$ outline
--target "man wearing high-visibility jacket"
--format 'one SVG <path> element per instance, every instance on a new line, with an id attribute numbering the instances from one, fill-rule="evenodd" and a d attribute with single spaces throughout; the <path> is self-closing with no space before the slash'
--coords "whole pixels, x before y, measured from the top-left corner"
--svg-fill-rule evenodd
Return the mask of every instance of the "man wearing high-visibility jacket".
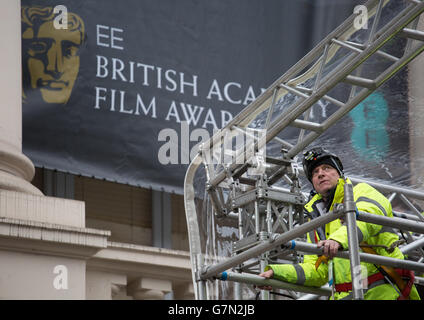
<path id="1" fill-rule="evenodd" d="M 307 241 L 323 248 L 324 257 L 331 259 L 324 259 L 315 255 L 305 255 L 303 263 L 295 264 L 274 264 L 266 266 L 265 271 L 260 276 L 277 279 L 302 285 L 319 287 L 329 282 L 334 285 L 334 291 L 333 299 L 353 299 L 350 260 L 334 257 L 338 250 L 344 250 L 348 249 L 347 229 L 343 221 L 337 219 L 307 234 Z M 317 147 L 310 150 L 304 154 L 303 165 L 305 173 L 312 184 L 315 192 L 310 200 L 304 207 L 306 216 L 312 219 L 331 211 L 336 203 L 343 203 L 344 195 L 344 183 L 352 183 L 349 179 L 344 177 L 342 163 L 338 157 L 322 148 Z M 399 300 L 403 299 L 420 300 L 419 294 L 413 284 L 414 276 L 413 271 L 396 269 L 390 267 L 361 262 L 361 269 L 364 280 L 364 299 L 373 300 Z M 403 254 L 396 245 L 400 241 L 397 233 L 389 227 L 357 221 L 357 232 L 361 248 L 366 252 L 404 260 Z M 393 217 L 391 205 L 388 199 L 375 189 L 366 183 L 358 183 L 353 189 L 355 203 L 358 210 L 370 213 L 389 217 Z M 265 289 L 271 289 L 268 287 L 261 287 Z"/>

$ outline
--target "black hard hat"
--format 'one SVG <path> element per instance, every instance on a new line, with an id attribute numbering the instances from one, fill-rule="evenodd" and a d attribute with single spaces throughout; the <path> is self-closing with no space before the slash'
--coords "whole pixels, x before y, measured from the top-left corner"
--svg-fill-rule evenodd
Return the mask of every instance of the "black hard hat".
<path id="1" fill-rule="evenodd" d="M 304 171 L 309 181 L 312 182 L 312 172 L 314 168 L 322 164 L 328 164 L 337 170 L 340 176 L 343 176 L 343 166 L 341 161 L 338 156 L 326 150 L 321 147 L 315 147 L 303 153 L 303 160 L 302 162 Z"/>

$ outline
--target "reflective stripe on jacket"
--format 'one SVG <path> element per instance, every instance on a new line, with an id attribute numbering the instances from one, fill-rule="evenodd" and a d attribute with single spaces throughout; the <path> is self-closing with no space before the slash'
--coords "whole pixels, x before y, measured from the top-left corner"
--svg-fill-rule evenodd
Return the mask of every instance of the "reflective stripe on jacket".
<path id="1" fill-rule="evenodd" d="M 265 271 L 272 268 L 274 272 L 274 278 L 285 281 L 302 285 L 320 287 L 328 282 L 328 265 L 322 262 L 316 270 L 315 265 L 318 255 L 305 255 L 302 263 L 293 265 L 289 264 L 271 265 L 266 266 Z M 354 198 L 358 210 L 387 217 L 393 217 L 391 205 L 388 199 L 378 191 L 366 183 L 359 183 L 353 188 Z M 357 228 L 359 243 L 364 241 L 371 245 L 383 245 L 388 247 L 399 238 L 395 231 L 391 228 L 373 224 L 357 221 Z M 339 242 L 345 250 L 348 249 L 347 229 L 339 218 L 316 230 L 307 233 L 307 242 L 316 243 L 321 240 L 330 239 Z M 371 284 L 364 293 L 364 299 L 381 300 L 391 300 L 396 299 L 400 296 L 390 284 L 380 281 L 379 283 Z M 339 284 L 351 282 L 350 260 L 334 257 L 333 262 L 333 274 L 335 284 Z M 304 207 L 306 216 L 310 219 L 326 213 L 321 195 L 317 194 Z M 343 202 L 345 181 L 341 178 L 338 182 L 329 211 L 333 210 L 334 204 Z M 380 271 L 374 264 L 361 262 L 363 279 Z M 374 250 L 380 255 L 401 259 L 405 259 L 398 247 L 390 254 L 385 248 L 379 247 Z M 342 299 L 352 295 L 348 292 L 341 292 L 334 295 L 334 299 Z M 411 299 L 420 299 L 417 291 L 414 286 L 410 294 Z M 348 178 L 346 183 L 352 183 Z"/>

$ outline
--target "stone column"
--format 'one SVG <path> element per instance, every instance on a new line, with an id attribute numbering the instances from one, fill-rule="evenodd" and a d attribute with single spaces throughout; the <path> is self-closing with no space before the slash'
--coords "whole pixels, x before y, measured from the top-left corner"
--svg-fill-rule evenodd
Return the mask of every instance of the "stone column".
<path id="1" fill-rule="evenodd" d="M 22 152 L 22 117 L 21 44 L 21 0 L 0 0 L 0 50 L 1 54 L 0 65 L 0 239 L 0 299 L 86 299 L 86 261 L 101 250 L 107 248 L 107 239 L 112 234 L 108 231 L 85 228 L 85 202 L 45 196 L 30 183 L 34 175 L 34 165 Z M 109 297 L 112 292 L 109 285 Z"/>
<path id="2" fill-rule="evenodd" d="M 194 300 L 195 296 L 193 284 L 192 282 L 187 282 L 174 286 L 174 296 L 176 300 Z"/>
<path id="3" fill-rule="evenodd" d="M 136 300 L 160 300 L 164 299 L 165 294 L 172 291 L 172 282 L 168 280 L 143 277 L 144 278 L 139 278 L 133 281 L 128 285 L 127 290 L 128 294 L 132 296 Z"/>
<path id="4" fill-rule="evenodd" d="M 34 187 L 30 182 L 33 178 L 35 170 L 31 160 L 26 157 L 22 152 L 22 99 L 21 44 L 21 24 L 20 1 L 16 0 L 0 0 L 0 10 L 2 17 L 0 20 L 0 50 L 2 59 L 0 59 L 0 142 L 0 190 L 9 190 L 38 195 L 42 195 L 41 191 Z"/>
<path id="5" fill-rule="evenodd" d="M 86 300 L 110 300 L 119 298 L 121 300 L 126 299 L 130 299 L 131 297 L 126 296 L 125 292 L 123 292 L 122 288 L 126 288 L 127 283 L 127 279 L 126 275 L 96 270 L 90 270 L 92 269 L 86 271 Z"/>

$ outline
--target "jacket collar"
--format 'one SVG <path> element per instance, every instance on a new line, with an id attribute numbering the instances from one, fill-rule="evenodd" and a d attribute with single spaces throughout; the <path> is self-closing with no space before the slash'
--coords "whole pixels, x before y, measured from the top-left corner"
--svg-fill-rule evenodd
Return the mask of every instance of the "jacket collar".
<path id="1" fill-rule="evenodd" d="M 329 211 L 332 211 L 335 203 L 343 203 L 344 197 L 344 187 L 345 181 L 343 178 L 339 178 L 334 195 L 332 202 L 329 208 Z M 322 201 L 322 196 L 321 194 L 317 194 L 312 198 L 312 202 L 314 203 L 319 200 Z M 352 183 L 349 178 L 346 178 L 346 182 L 352 184 Z"/>

